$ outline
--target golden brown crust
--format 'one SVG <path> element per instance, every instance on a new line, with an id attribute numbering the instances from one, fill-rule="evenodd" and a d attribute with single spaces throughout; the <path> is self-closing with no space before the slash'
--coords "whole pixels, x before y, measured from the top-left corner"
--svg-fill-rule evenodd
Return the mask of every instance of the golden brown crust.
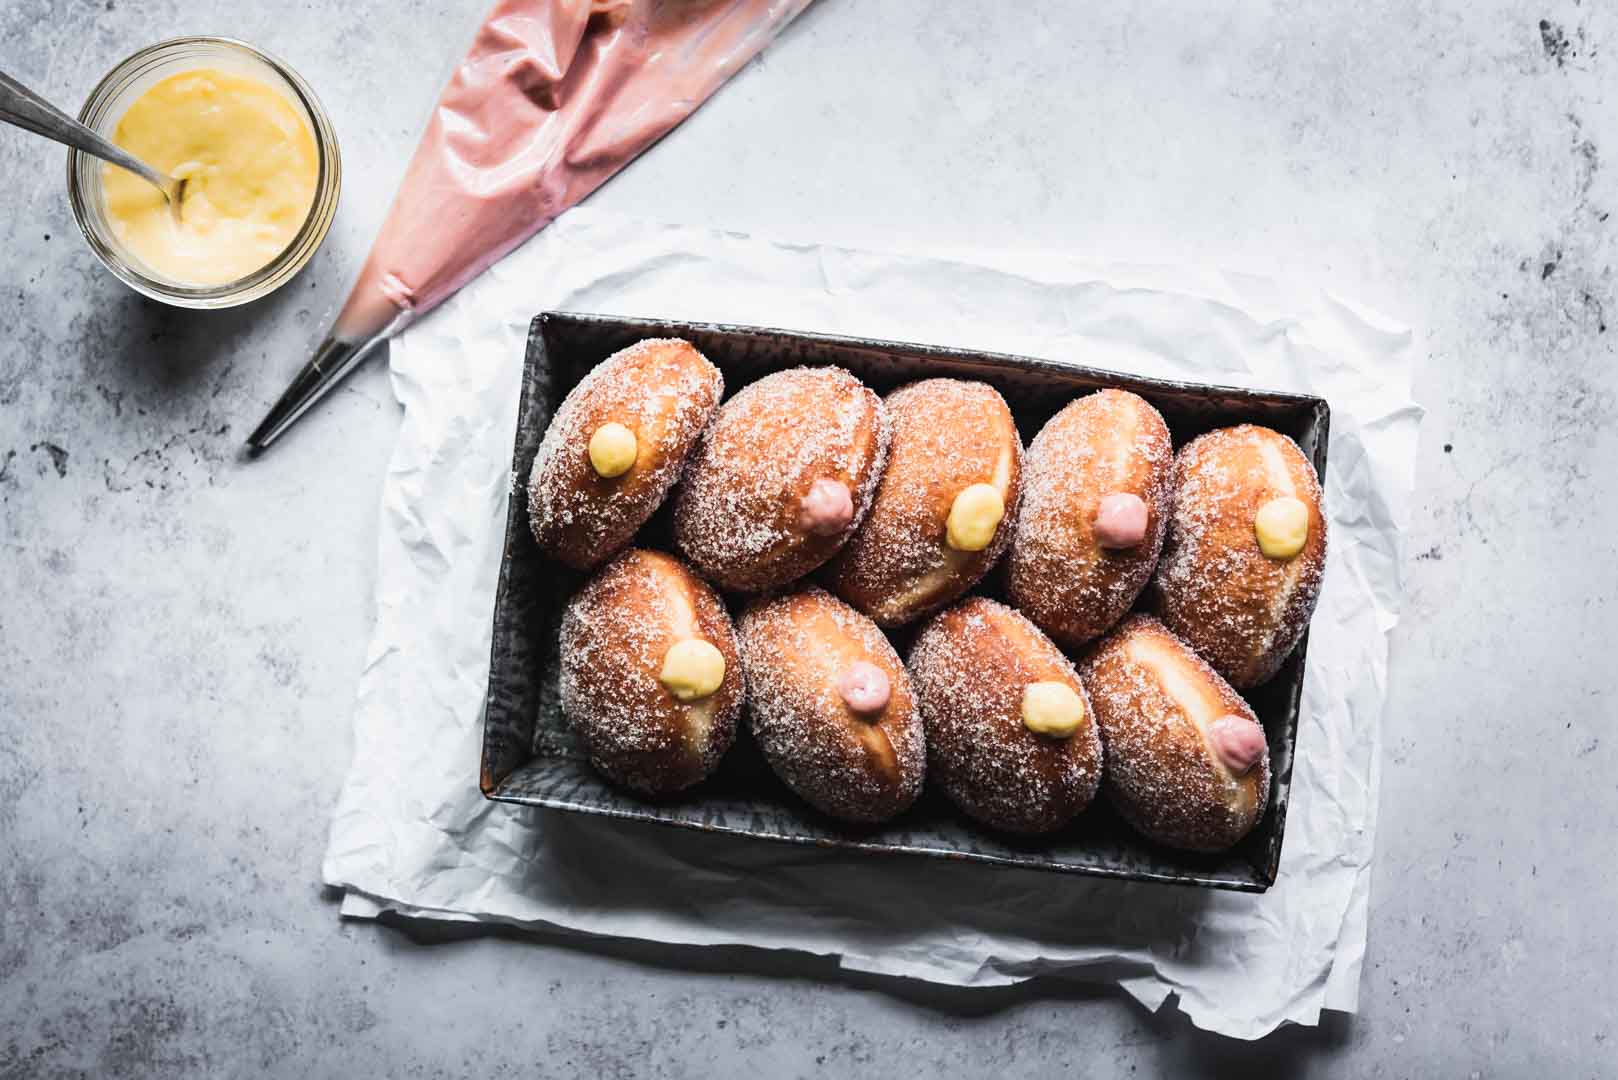
<path id="1" fill-rule="evenodd" d="M 1153 605 L 1167 627 L 1184 639 L 1237 688 L 1253 687 L 1272 679 L 1305 631 L 1317 601 L 1326 558 L 1327 528 L 1321 505 L 1321 489 L 1313 467 L 1291 440 L 1269 428 L 1243 425 L 1206 433 L 1182 447 L 1175 461 L 1175 501 L 1163 554 L 1153 582 Z M 1302 500 L 1309 512 L 1308 537 L 1303 551 L 1291 560 L 1270 559 L 1261 552 L 1254 531 L 1254 516 L 1266 502 L 1287 495 Z"/>
<path id="2" fill-rule="evenodd" d="M 951 379 L 928 379 L 901 387 L 884 401 L 894 430 L 887 463 L 867 519 L 827 570 L 830 586 L 844 599 L 885 628 L 903 625 L 958 598 L 986 575 L 1010 542 L 1023 489 L 1021 440 L 1010 411 L 1000 394 L 986 383 Z M 946 523 L 955 497 L 968 486 L 987 483 L 999 490 L 1006 512 L 989 547 L 977 552 L 958 551 L 946 544 Z"/>
<path id="3" fill-rule="evenodd" d="M 626 546 L 667 496 L 723 395 L 722 374 L 688 342 L 676 339 L 650 339 L 621 350 L 593 369 L 572 389 L 558 409 L 535 456 L 528 486 L 530 526 L 541 549 L 568 566 L 583 570 L 599 565 Z M 596 429 L 607 423 L 621 423 L 637 436 L 637 457 L 629 472 L 610 479 L 599 476 L 589 460 L 589 440 Z"/>
<path id="4" fill-rule="evenodd" d="M 604 567 L 570 599 L 562 616 L 560 694 L 562 710 L 581 739 L 593 764 L 615 782 L 650 795 L 668 794 L 693 785 L 711 773 L 732 742 L 744 697 L 744 678 L 730 619 L 718 595 L 677 559 L 662 553 L 632 548 Z M 695 637 L 712 643 L 726 660 L 721 688 L 707 698 L 680 703 L 659 680 L 665 655 L 674 642 Z"/>
<path id="5" fill-rule="evenodd" d="M 1026 456 L 1023 506 L 1005 566 L 1006 593 L 1013 604 L 1059 643 L 1073 649 L 1099 636 L 1127 612 L 1150 579 L 1162 548 L 1171 508 L 1173 452 L 1169 431 L 1158 411 L 1138 395 L 1108 388 L 1075 400 L 1052 417 L 1033 440 Z M 1109 550 L 1098 544 L 1093 526 L 1103 497 L 1116 492 L 1140 496 L 1147 508 L 1146 538 L 1135 547 Z"/>
<path id="6" fill-rule="evenodd" d="M 1092 801 L 1102 774 L 1102 746 L 1085 686 L 1070 660 L 1031 622 L 1003 604 L 979 597 L 968 599 L 934 617 L 920 632 L 909 656 L 909 666 L 926 729 L 930 774 L 963 812 L 991 827 L 1022 833 L 1045 833 L 1065 826 Z M 1030 682 L 1065 682 L 1085 701 L 1086 719 L 1072 736 L 1059 739 L 1036 734 L 1022 722 L 1022 699 Z"/>
<path id="7" fill-rule="evenodd" d="M 1125 819 L 1149 838 L 1169 846 L 1196 851 L 1222 851 L 1242 840 L 1262 816 L 1268 799 L 1270 777 L 1267 753 L 1246 775 L 1235 776 L 1219 761 L 1207 741 L 1206 730 L 1221 716 L 1241 717 L 1257 725 L 1255 714 L 1237 692 L 1185 644 L 1151 616 L 1132 615 L 1098 643 L 1080 664 L 1106 748 L 1106 774 L 1109 797 Z"/>
<path id="8" fill-rule="evenodd" d="M 860 526 L 886 460 L 890 427 L 880 399 L 847 371 L 833 367 L 792 369 L 773 373 L 742 389 L 723 405 L 693 454 L 675 497 L 675 543 L 705 577 L 726 589 L 744 591 L 766 590 L 795 580 L 829 560 Z M 846 484 L 854 512 L 846 527 L 833 535 L 812 534 L 800 522 L 802 501 L 818 478 Z"/>
<path id="9" fill-rule="evenodd" d="M 750 728 L 774 771 L 797 794 L 823 812 L 848 821 L 870 823 L 888 820 L 909 807 L 921 791 L 926 765 L 924 736 L 909 678 L 895 650 L 872 622 L 823 590 L 812 588 L 755 602 L 738 619 L 738 640 L 747 678 Z M 850 709 L 838 690 L 839 679 L 857 661 L 875 665 L 888 677 L 891 698 L 880 712 L 861 716 Z"/>

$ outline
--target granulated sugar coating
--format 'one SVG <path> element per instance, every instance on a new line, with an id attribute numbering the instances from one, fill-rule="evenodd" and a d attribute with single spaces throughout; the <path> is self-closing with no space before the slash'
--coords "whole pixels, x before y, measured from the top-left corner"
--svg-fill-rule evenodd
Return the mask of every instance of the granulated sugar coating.
<path id="1" fill-rule="evenodd" d="M 926 765 L 926 747 L 910 679 L 889 641 L 872 622 L 818 587 L 755 602 L 738 620 L 738 638 L 746 674 L 751 728 L 770 765 L 788 786 L 821 811 L 852 822 L 885 821 L 909 807 L 921 791 Z M 877 666 L 888 676 L 890 698 L 881 712 L 861 716 L 850 710 L 839 690 L 840 677 L 859 661 Z"/>
<path id="2" fill-rule="evenodd" d="M 1176 498 L 1162 557 L 1153 584 L 1153 602 L 1165 625 L 1185 640 L 1237 688 L 1253 687 L 1273 678 L 1306 629 L 1318 598 L 1326 558 L 1327 526 L 1321 507 L 1321 488 L 1313 466 L 1290 439 L 1264 426 L 1243 425 L 1206 433 L 1182 447 L 1175 461 Z M 1303 551 L 1288 561 L 1263 555 L 1254 532 L 1254 519 L 1263 504 L 1283 495 L 1300 499 L 1309 510 L 1308 536 Z"/>
<path id="3" fill-rule="evenodd" d="M 1150 579 L 1162 547 L 1172 504 L 1173 451 L 1169 431 L 1157 410 L 1136 394 L 1108 388 L 1075 400 L 1058 412 L 1035 437 L 1025 457 L 1025 495 L 1015 537 L 1006 561 L 1006 592 L 1014 605 L 1061 644 L 1073 649 L 1095 638 L 1125 615 Z M 1101 501 L 1112 493 L 1137 494 L 1147 507 L 1147 535 L 1136 547 L 1112 550 L 1101 547 L 1093 529 Z"/>
<path id="4" fill-rule="evenodd" d="M 833 556 L 864 519 L 887 458 L 890 428 L 881 400 L 850 373 L 838 367 L 799 368 L 773 373 L 749 385 L 724 404 L 698 444 L 675 495 L 675 537 L 677 545 L 705 577 L 729 590 L 754 591 L 782 585 L 805 575 Z M 853 502 L 853 515 L 846 529 L 833 535 L 815 535 L 801 524 L 803 501 L 818 478 L 845 484 Z"/>
<path id="5" fill-rule="evenodd" d="M 562 401 L 536 453 L 528 487 L 530 526 L 541 549 L 566 564 L 583 570 L 598 565 L 630 543 L 636 531 L 652 516 L 680 476 L 683 465 L 723 395 L 723 375 L 689 343 L 675 339 L 649 339 L 623 349 L 592 369 Z M 638 445 L 635 463 L 625 474 L 608 480 L 598 475 L 589 460 L 589 441 L 596 429 L 607 423 L 621 423 L 635 435 Z"/>
<path id="6" fill-rule="evenodd" d="M 964 813 L 992 827 L 1019 833 L 1049 832 L 1066 824 L 1091 803 L 1102 775 L 1102 744 L 1085 687 L 1072 663 L 1025 617 L 995 601 L 975 596 L 939 614 L 920 631 L 908 659 L 926 729 L 930 774 Z M 1021 713 L 1024 692 L 1029 683 L 1059 681 L 1074 689 L 1084 703 L 1086 718 L 1071 737 L 1055 738 L 1034 733 L 1025 726 Z"/>
<path id="7" fill-rule="evenodd" d="M 888 461 L 867 520 L 828 568 L 828 579 L 838 594 L 884 627 L 906 624 L 958 598 L 986 575 L 1011 542 L 1023 490 L 1022 445 L 1014 420 L 1001 395 L 986 383 L 951 379 L 928 379 L 899 388 L 884 401 L 894 430 Z M 1006 512 L 989 546 L 979 551 L 959 551 L 946 543 L 947 521 L 955 497 L 973 484 L 990 484 L 1000 495 Z"/>
<path id="8" fill-rule="evenodd" d="M 666 794 L 692 785 L 710 774 L 732 742 L 743 703 L 745 683 L 729 616 L 717 595 L 674 557 L 658 552 L 632 549 L 618 557 L 585 583 L 568 602 L 561 621 L 559 693 L 562 711 L 582 740 L 593 764 L 612 780 L 647 794 Z M 666 654 L 675 642 L 692 638 L 708 641 L 719 650 L 727 666 L 719 690 L 708 697 L 682 705 L 658 679 Z"/>
<path id="9" fill-rule="evenodd" d="M 1098 643 L 1080 665 L 1106 749 L 1106 779 L 1109 797 L 1127 822 L 1156 842 L 1186 850 L 1215 851 L 1227 849 L 1244 837 L 1261 818 L 1268 800 L 1270 777 L 1267 755 L 1246 776 L 1232 776 L 1207 741 L 1207 729 L 1222 716 L 1238 717 L 1257 725 L 1256 717 L 1241 696 L 1185 644 L 1149 615 L 1132 615 Z"/>

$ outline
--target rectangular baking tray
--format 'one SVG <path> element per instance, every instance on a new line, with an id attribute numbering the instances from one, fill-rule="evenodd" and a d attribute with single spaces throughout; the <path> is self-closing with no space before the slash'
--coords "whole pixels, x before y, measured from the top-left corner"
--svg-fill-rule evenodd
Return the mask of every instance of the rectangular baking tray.
<path id="1" fill-rule="evenodd" d="M 1193 855 L 1153 845 L 1128 828 L 1101 797 L 1073 825 L 1051 837 L 1029 840 L 998 835 L 973 824 L 930 788 L 910 811 L 880 828 L 849 828 L 810 809 L 777 780 L 744 730 L 714 776 L 675 800 L 651 802 L 612 787 L 593 770 L 559 709 L 557 640 L 561 610 L 582 577 L 541 556 L 529 532 L 526 481 L 540 439 L 560 401 L 591 368 L 621 348 L 647 337 L 680 337 L 691 342 L 724 372 L 727 396 L 764 374 L 799 365 L 840 365 L 882 394 L 919 377 L 946 376 L 986 380 L 999 390 L 1012 409 L 1025 442 L 1064 404 L 1097 388 L 1116 387 L 1139 393 L 1162 411 L 1178 445 L 1204 431 L 1243 422 L 1261 423 L 1291 436 L 1325 476 L 1329 409 L 1320 397 L 1151 379 L 1029 357 L 763 328 L 547 311 L 531 323 L 514 445 L 504 548 L 494 611 L 490 674 L 485 702 L 480 787 L 487 799 L 568 812 L 667 824 L 705 832 L 887 855 L 923 855 L 1005 866 L 1262 893 L 1275 881 L 1284 835 L 1307 641 L 1302 642 L 1274 680 L 1246 695 L 1269 735 L 1273 786 L 1266 816 L 1240 845 L 1221 855 Z M 666 507 L 643 531 L 639 544 L 669 549 Z M 894 641 L 903 656 L 909 639 L 901 632 Z M 898 860 L 872 863 L 901 873 Z"/>

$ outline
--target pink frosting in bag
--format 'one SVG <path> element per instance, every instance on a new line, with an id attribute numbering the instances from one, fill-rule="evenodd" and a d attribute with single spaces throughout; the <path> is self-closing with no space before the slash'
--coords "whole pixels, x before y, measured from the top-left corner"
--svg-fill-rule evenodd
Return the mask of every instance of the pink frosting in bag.
<path id="1" fill-rule="evenodd" d="M 436 305 L 584 197 L 682 120 L 774 37 L 811 0 L 500 0 L 491 11 L 437 104 L 380 233 L 335 326 L 335 337 L 352 342 L 367 340 Z"/>

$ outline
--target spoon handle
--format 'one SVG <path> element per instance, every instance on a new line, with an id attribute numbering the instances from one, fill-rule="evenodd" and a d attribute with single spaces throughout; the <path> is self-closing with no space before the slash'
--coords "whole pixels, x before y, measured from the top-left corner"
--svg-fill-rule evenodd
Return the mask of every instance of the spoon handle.
<path id="1" fill-rule="evenodd" d="M 0 120 L 69 146 L 132 171 L 168 193 L 173 181 L 102 137 L 87 126 L 73 119 L 4 73 L 0 71 Z"/>

